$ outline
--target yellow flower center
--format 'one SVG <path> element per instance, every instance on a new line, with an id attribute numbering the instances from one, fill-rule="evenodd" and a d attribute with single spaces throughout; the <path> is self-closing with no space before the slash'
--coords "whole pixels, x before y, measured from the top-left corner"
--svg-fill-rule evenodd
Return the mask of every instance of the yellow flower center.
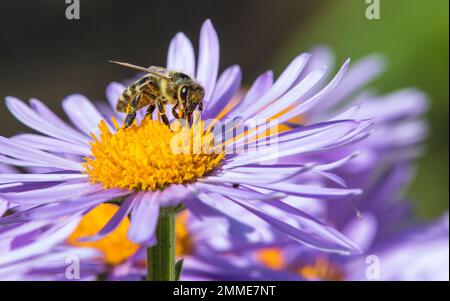
<path id="1" fill-rule="evenodd" d="M 266 266 L 273 269 L 278 270 L 283 269 L 285 266 L 284 258 L 283 257 L 282 250 L 279 248 L 272 247 L 274 248 L 264 248 L 257 251 L 256 254 L 258 260 Z"/>
<path id="2" fill-rule="evenodd" d="M 113 119 L 117 131 L 112 133 L 106 123 L 102 121 L 99 126 L 101 133 L 99 139 L 92 135 L 94 140 L 91 144 L 92 156 L 85 158 L 83 165 L 92 183 L 102 183 L 105 188 L 120 188 L 132 190 L 161 190 L 171 184 L 190 183 L 203 176 L 216 167 L 224 156 L 223 152 L 213 152 L 213 134 L 202 130 L 203 123 L 199 122 L 196 126 L 189 127 L 182 127 L 178 124 L 172 124 L 172 130 L 160 122 L 145 118 L 139 126 L 135 124 L 126 129 L 121 129 Z"/>
<path id="3" fill-rule="evenodd" d="M 187 223 L 188 215 L 187 211 L 184 211 L 178 215 L 175 222 L 176 223 L 175 242 L 175 255 L 178 257 L 182 257 L 186 255 L 192 254 L 194 247 L 193 243 L 191 239 L 190 234 L 187 228 Z"/>
<path id="4" fill-rule="evenodd" d="M 117 211 L 119 207 L 116 205 L 105 203 L 96 207 L 84 216 L 78 226 L 72 233 L 68 239 L 68 243 L 73 246 L 80 247 L 88 247 L 97 249 L 103 253 L 105 262 L 111 265 L 116 265 L 121 263 L 134 254 L 138 249 L 140 245 L 133 243 L 127 239 L 127 233 L 130 223 L 127 217 L 125 218 L 114 231 L 98 241 L 86 242 L 80 242 L 79 239 L 87 236 L 91 236 L 97 234 L 113 216 Z"/>
<path id="5" fill-rule="evenodd" d="M 85 237 L 97 234 L 117 211 L 119 207 L 113 204 L 105 203 L 99 205 L 84 216 L 79 224 L 69 237 L 67 241 L 70 245 L 77 247 L 85 247 L 94 248 L 98 250 L 103 254 L 105 262 L 110 265 L 117 265 L 123 262 L 138 251 L 139 245 L 132 242 L 127 238 L 127 233 L 130 223 L 128 218 L 124 219 L 115 230 L 100 240 L 88 242 L 80 242 L 79 239 Z M 175 252 L 177 257 L 181 257 L 192 254 L 194 247 L 187 226 L 188 213 L 185 210 L 176 217 L 176 245 Z"/>
<path id="6" fill-rule="evenodd" d="M 256 254 L 257 259 L 263 264 L 268 267 L 275 270 L 279 270 L 283 269 L 290 270 L 297 273 L 306 279 L 313 280 L 321 280 L 338 281 L 344 279 L 344 274 L 341 268 L 337 266 L 332 264 L 327 258 L 323 256 L 319 256 L 316 260 L 313 265 L 306 265 L 299 268 L 294 269 L 288 266 L 285 261 L 283 256 L 282 249 L 274 247 L 272 248 L 264 248 L 257 251 Z"/>
<path id="7" fill-rule="evenodd" d="M 322 256 L 317 258 L 314 265 L 310 265 L 302 267 L 298 269 L 298 273 L 307 279 L 316 280 L 339 281 L 344 280 L 344 273 L 339 267 L 334 265 L 327 260 L 327 258 Z"/>

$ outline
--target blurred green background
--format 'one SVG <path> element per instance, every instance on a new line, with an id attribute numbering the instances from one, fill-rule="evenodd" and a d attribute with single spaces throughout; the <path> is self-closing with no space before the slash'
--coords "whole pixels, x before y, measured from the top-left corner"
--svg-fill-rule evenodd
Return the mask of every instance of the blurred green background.
<path id="1" fill-rule="evenodd" d="M 164 63 L 168 44 L 174 33 L 183 30 L 196 44 L 200 26 L 206 18 L 211 18 L 219 34 L 221 45 L 221 66 L 239 63 L 244 71 L 244 82 L 249 83 L 258 74 L 272 67 L 278 73 L 296 55 L 318 44 L 328 45 L 336 51 L 338 62 L 349 56 L 354 60 L 374 52 L 383 53 L 389 62 L 386 72 L 371 85 L 381 92 L 387 92 L 408 86 L 415 86 L 425 91 L 431 99 L 431 107 L 426 117 L 431 125 L 431 135 L 427 143 L 427 153 L 420 161 L 416 179 L 408 191 L 417 204 L 420 214 L 425 217 L 434 217 L 447 209 L 449 200 L 449 170 L 448 127 L 449 95 L 448 0 L 381 0 L 381 20 L 368 20 L 365 15 L 367 5 L 364 0 L 281 0 L 211 1 L 207 0 L 173 1 L 157 1 L 81 0 L 81 20 L 65 20 L 65 0 L 2 0 L 0 6 L 0 96 L 12 95 L 25 99 L 36 97 L 46 102 L 53 109 L 62 114 L 59 102 L 65 96 L 72 93 L 82 93 L 93 99 L 104 99 L 104 89 L 109 82 L 130 76 L 129 71 L 107 64 L 108 59 L 126 60 L 140 65 Z M 2 103 L 0 109 L 0 134 L 9 135 L 25 130 L 8 112 Z"/>
<path id="2" fill-rule="evenodd" d="M 306 49 L 312 45 L 324 43 L 334 49 L 340 62 L 349 56 L 354 60 L 373 52 L 382 53 L 388 60 L 386 72 L 370 85 L 382 92 L 387 92 L 408 86 L 418 87 L 427 93 L 431 101 L 430 109 L 426 117 L 430 124 L 431 130 L 426 155 L 420 160 L 416 179 L 411 185 L 409 194 L 417 204 L 419 213 L 425 217 L 433 217 L 449 207 L 449 142 L 448 138 L 449 94 L 449 0 L 433 0 L 429 1 L 411 0 L 380 1 L 380 20 L 368 20 L 364 13 L 368 5 L 363 1 L 329 1 L 301 27 L 287 38 L 276 62 L 284 62 L 286 57 L 291 57 L 297 53 L 299 49 Z"/>

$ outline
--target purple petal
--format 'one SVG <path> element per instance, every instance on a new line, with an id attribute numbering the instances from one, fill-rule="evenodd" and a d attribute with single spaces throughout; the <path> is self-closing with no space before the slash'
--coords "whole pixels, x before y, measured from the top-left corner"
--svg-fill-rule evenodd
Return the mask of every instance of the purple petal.
<path id="1" fill-rule="evenodd" d="M 121 120 L 121 117 L 118 116 L 118 113 L 113 110 L 109 104 L 109 103 L 102 101 L 96 101 L 95 100 L 94 105 L 101 114 L 102 115 L 104 120 L 112 121 L 114 117 L 120 124 Z"/>
<path id="2" fill-rule="evenodd" d="M 363 252 L 367 251 L 371 246 L 376 236 L 378 227 L 378 223 L 376 217 L 368 212 L 365 212 L 362 219 L 355 217 L 350 220 L 342 231 L 347 237 L 353 241 L 360 247 Z"/>
<path id="3" fill-rule="evenodd" d="M 276 183 L 282 181 L 286 181 L 295 176 L 304 172 L 311 170 L 315 166 L 311 164 L 306 164 L 308 165 L 298 167 L 298 168 L 292 170 L 291 173 L 252 173 L 254 174 L 237 172 L 233 169 L 232 171 L 227 171 L 218 176 L 209 176 L 198 180 L 199 182 L 208 183 L 223 183 L 246 184 L 265 184 Z"/>
<path id="4" fill-rule="evenodd" d="M 134 242 L 148 245 L 154 241 L 155 232 L 158 220 L 160 204 L 159 201 L 159 192 L 152 193 L 140 193 L 140 196 L 137 197 L 136 203 L 133 210 L 131 218 L 131 225 L 128 234 L 129 239 Z"/>
<path id="5" fill-rule="evenodd" d="M 171 70 L 175 70 L 184 72 L 193 77 L 194 77 L 195 73 L 195 59 L 194 50 L 191 41 L 181 32 L 176 34 L 176 35 L 172 40 L 169 47 L 167 62 L 167 68 Z"/>
<path id="6" fill-rule="evenodd" d="M 76 136 L 80 136 L 80 133 L 71 127 L 60 118 L 45 105 L 45 104 L 38 100 L 32 98 L 30 101 L 30 105 L 32 109 L 36 111 L 39 115 L 53 124 L 59 128 L 72 133 L 72 134 Z"/>
<path id="7" fill-rule="evenodd" d="M 49 224 L 49 221 L 34 221 L 32 222 L 15 225 L 11 227 L 7 228 L 7 227 L 2 228 L 1 239 L 3 241 L 7 239 L 16 237 L 24 235 L 31 232 L 34 232 Z"/>
<path id="8" fill-rule="evenodd" d="M 341 113 L 340 113 L 337 115 L 328 119 L 328 121 L 346 120 L 351 119 L 358 119 L 356 117 L 361 108 L 361 105 L 355 105 L 347 108 Z"/>
<path id="9" fill-rule="evenodd" d="M 84 174 L 69 174 L 64 174 L 0 174 L 0 184 L 8 183 L 21 182 L 56 182 L 60 181 L 63 182 L 68 180 L 81 179 L 86 179 L 88 176 Z"/>
<path id="10" fill-rule="evenodd" d="M 159 198 L 160 206 L 165 207 L 171 206 L 175 206 L 179 204 L 185 199 L 191 197 L 193 193 L 184 185 L 182 184 L 173 184 L 169 186 L 165 189 L 165 190 L 161 192 Z"/>
<path id="11" fill-rule="evenodd" d="M 39 135 L 33 134 L 21 134 L 12 137 L 11 139 L 31 148 L 34 148 L 46 151 L 57 153 L 64 153 L 85 156 L 89 155 L 91 153 L 90 148 L 86 146 L 78 145 L 63 141 L 57 139 Z"/>
<path id="12" fill-rule="evenodd" d="M 294 117 L 303 114 L 310 109 L 316 105 L 321 101 L 335 88 L 345 75 L 350 63 L 349 58 L 342 66 L 336 75 L 329 83 L 329 84 L 316 94 L 310 98 L 300 103 L 298 106 L 291 110 L 286 114 L 282 116 L 278 119 L 278 122 L 281 123 L 285 122 Z"/>
<path id="13" fill-rule="evenodd" d="M 23 219 L 28 220 L 48 219 L 52 219 L 67 215 L 77 214 L 86 210 L 91 209 L 102 203 L 109 201 L 113 199 L 127 195 L 130 192 L 126 191 L 113 189 L 107 191 L 103 191 L 85 196 L 79 198 L 73 201 L 66 201 L 59 203 L 53 203 L 31 208 L 31 209 L 18 212 L 18 218 L 22 217 Z"/>
<path id="14" fill-rule="evenodd" d="M 10 112 L 21 122 L 31 128 L 35 130 L 44 134 L 70 142 L 83 145 L 87 144 L 88 142 L 87 138 L 79 133 L 68 131 L 64 128 L 61 128 L 53 124 L 49 121 L 39 115 L 21 101 L 16 98 L 12 97 L 6 97 L 6 104 Z"/>
<path id="15" fill-rule="evenodd" d="M 343 178 L 338 175 L 327 171 L 315 170 L 314 171 L 315 173 L 333 182 L 342 187 L 347 188 L 348 186 L 346 182 Z"/>
<path id="16" fill-rule="evenodd" d="M 209 102 L 214 91 L 219 69 L 219 43 L 217 34 L 210 20 L 208 20 L 203 23 L 201 30 L 200 36 L 199 51 L 198 66 L 197 71 L 196 78 L 203 86 L 205 90 L 205 95 L 204 99 L 206 103 Z"/>
<path id="17" fill-rule="evenodd" d="M 270 166 L 253 164 L 242 167 L 229 167 L 226 165 L 223 166 L 223 169 L 229 169 L 233 171 L 238 173 L 261 174 L 261 173 L 268 174 L 287 174 L 296 173 L 300 169 L 306 168 L 304 165 L 296 164 L 278 164 L 274 166 Z"/>
<path id="18" fill-rule="evenodd" d="M 126 88 L 125 86 L 121 84 L 116 82 L 113 82 L 108 85 L 106 89 L 106 93 L 107 99 L 113 111 L 116 112 L 116 108 L 119 97 L 123 92 Z M 117 112 L 118 116 L 124 118 L 126 114 L 119 112 Z"/>
<path id="19" fill-rule="evenodd" d="M 63 226 L 58 225 L 46 231 L 41 237 L 41 238 L 21 248 L 7 253 L 0 256 L 0 266 L 4 264 L 9 264 L 16 261 L 24 259 L 28 257 L 48 252 L 52 248 L 56 245 L 65 241 L 79 223 L 80 219 L 77 218 L 72 220 Z"/>
<path id="20" fill-rule="evenodd" d="M 341 120 L 337 121 L 331 121 L 300 127 L 281 133 L 277 133 L 274 135 L 257 139 L 257 140 L 249 143 L 247 137 L 238 138 L 234 143 L 230 143 L 228 147 L 234 147 L 238 148 L 238 149 L 244 145 L 251 145 L 259 143 L 263 140 L 262 146 L 266 145 L 265 144 L 266 138 L 275 138 L 277 143 L 281 143 L 287 141 L 291 141 L 315 135 L 325 131 L 336 129 L 354 129 L 358 123 L 352 120 Z M 256 132 L 261 133 L 270 129 L 271 124 L 264 124 L 256 129 Z"/>
<path id="21" fill-rule="evenodd" d="M 288 156 L 303 153 L 319 151 L 335 148 L 355 141 L 364 137 L 368 134 L 368 130 L 373 123 L 369 120 L 362 121 L 345 121 L 339 124 L 323 124 L 318 128 L 313 128 L 313 134 L 304 136 L 301 130 L 294 130 L 278 137 L 277 143 L 272 143 L 268 146 L 262 145 L 255 151 L 240 155 L 233 158 L 226 163 L 226 167 L 242 166 L 250 164 L 261 163 Z M 322 127 L 322 131 L 315 131 Z M 300 136 L 303 136 L 300 140 Z"/>
<path id="22" fill-rule="evenodd" d="M 80 171 L 84 170 L 81 164 L 46 152 L 27 147 L 18 143 L 15 143 L 11 140 L 0 136 L 0 153 L 20 160 L 41 163 L 37 166 L 43 166 L 59 168 L 63 169 L 76 171 Z"/>
<path id="23" fill-rule="evenodd" d="M 273 102 L 270 106 L 257 113 L 254 117 L 256 119 L 262 119 L 264 120 L 276 115 L 292 105 L 295 102 L 308 92 L 323 78 L 326 73 L 327 68 L 320 68 L 315 70 L 309 74 L 295 86 L 284 95 L 277 100 Z"/>
<path id="24" fill-rule="evenodd" d="M 302 54 L 295 58 L 291 63 L 283 72 L 270 89 L 256 102 L 251 106 L 245 108 L 243 112 L 239 112 L 238 116 L 242 117 L 243 119 L 247 119 L 272 102 L 277 99 L 281 96 L 289 89 L 299 76 L 301 72 L 304 68 L 310 56 L 309 54 Z M 237 117 L 233 115 L 229 117 Z"/>
<path id="25" fill-rule="evenodd" d="M 197 199 L 193 200 L 185 200 L 184 202 L 189 210 L 195 216 L 200 219 L 207 217 L 222 217 L 226 219 L 228 223 L 230 233 L 240 238 L 244 238 L 245 234 L 255 231 L 253 227 L 239 220 L 239 216 L 232 215 L 234 214 L 230 207 L 227 207 L 227 199 L 223 196 L 219 194 L 215 194 L 197 193 Z"/>
<path id="26" fill-rule="evenodd" d="M 89 237 L 78 239 L 81 241 L 95 241 L 101 239 L 107 235 L 115 230 L 119 225 L 127 216 L 135 204 L 136 196 L 134 193 L 123 202 L 118 210 L 114 215 L 108 222 L 96 235 Z"/>
<path id="27" fill-rule="evenodd" d="M 257 102 L 273 85 L 273 71 L 267 71 L 259 76 L 254 82 L 244 97 L 234 109 L 233 108 L 232 114 L 235 114 L 235 110 L 239 110 L 243 108 L 250 106 Z"/>
<path id="28" fill-rule="evenodd" d="M 79 94 L 75 94 L 67 97 L 63 100 L 62 105 L 65 112 L 74 125 L 80 130 L 86 134 L 90 136 L 91 133 L 97 134 L 101 130 L 99 130 L 98 126 L 103 119 L 103 117 L 100 113 L 90 101 L 85 97 Z"/>
<path id="29" fill-rule="evenodd" d="M 284 194 L 264 194 L 254 191 L 239 189 L 234 188 L 221 185 L 214 185 L 202 183 L 195 183 L 195 187 L 204 192 L 208 193 L 217 193 L 226 196 L 236 197 L 244 199 L 253 200 L 269 200 L 278 199 L 284 196 Z"/>
<path id="30" fill-rule="evenodd" d="M 4 165 L 0 164 L 0 173 L 16 173 L 20 172 L 15 168 L 7 165 Z"/>
<path id="31" fill-rule="evenodd" d="M 8 210 L 8 202 L 5 201 L 0 199 L 0 217 L 4 215 L 3 214 Z"/>
<path id="32" fill-rule="evenodd" d="M 305 74 L 307 74 L 316 69 L 323 66 L 327 66 L 328 68 L 332 70 L 335 65 L 335 62 L 334 55 L 331 50 L 328 47 L 324 46 L 319 46 L 314 48 L 310 51 L 311 55 L 311 59 L 308 62 L 307 66 L 305 68 Z"/>
<path id="33" fill-rule="evenodd" d="M 103 190 L 103 187 L 100 185 L 88 183 L 77 183 L 73 184 L 61 184 L 53 186 L 49 188 L 39 189 L 29 191 L 14 193 L 0 193 L 0 197 L 7 201 L 23 205 L 29 205 L 49 203 L 62 201 L 84 196 L 93 193 Z"/>
<path id="34" fill-rule="evenodd" d="M 241 82 L 241 71 L 239 66 L 235 65 L 228 68 L 223 72 L 219 78 L 213 95 L 210 101 L 206 104 L 205 113 L 205 118 L 213 118 L 217 116 L 229 103 L 237 92 L 240 86 Z"/>
<path id="35" fill-rule="evenodd" d="M 348 240 L 344 241 L 340 241 L 339 237 L 336 237 L 335 241 L 330 241 L 328 237 L 323 237 L 320 235 L 324 229 L 322 224 L 316 224 L 313 220 L 303 219 L 300 222 L 301 226 L 299 227 L 294 226 L 275 217 L 274 217 L 264 210 L 260 209 L 255 205 L 249 202 L 245 202 L 233 199 L 232 201 L 236 203 L 251 212 L 279 230 L 289 235 L 294 239 L 310 247 L 323 251 L 344 254 L 358 253 L 359 249 L 354 245 L 349 245 Z M 340 242 L 340 244 L 336 243 Z"/>
<path id="36" fill-rule="evenodd" d="M 48 167 L 48 164 L 44 163 L 34 162 L 15 159 L 14 159 L 0 155 L 0 162 L 2 163 L 11 165 L 19 167 L 28 167 L 26 168 L 35 167 L 39 167 L 41 168 Z"/>
<path id="37" fill-rule="evenodd" d="M 367 97 L 353 101 L 352 104 L 360 106 L 360 108 L 354 118 L 374 118 L 377 123 L 394 122 L 399 120 L 417 117 L 423 114 L 428 109 L 428 98 L 424 93 L 415 89 L 409 88 L 408 89 L 404 89 L 382 96 L 377 96 Z"/>
<path id="38" fill-rule="evenodd" d="M 221 184 L 237 184 L 248 185 L 265 184 L 278 182 L 284 180 L 285 176 L 283 174 L 275 176 L 277 177 L 269 176 L 259 177 L 255 177 L 255 175 L 242 174 L 232 173 L 233 172 L 218 176 L 211 176 L 197 180 L 202 183 Z"/>
<path id="39" fill-rule="evenodd" d="M 315 186 L 317 185 L 309 185 L 289 183 L 276 183 L 272 184 L 265 185 L 253 184 L 255 186 L 271 190 L 285 193 L 302 197 L 314 198 L 327 199 L 334 199 L 347 197 L 361 194 L 363 192 L 359 189 L 334 188 Z"/>
<path id="40" fill-rule="evenodd" d="M 370 55 L 370 56 L 362 59 L 352 66 L 340 84 L 330 94 L 325 102 L 320 106 L 320 111 L 326 111 L 347 98 L 379 75 L 384 69 L 384 60 L 378 55 Z"/>
<path id="41" fill-rule="evenodd" d="M 315 169 L 325 171 L 336 169 L 343 166 L 344 165 L 351 160 L 352 160 L 360 154 L 360 152 L 359 151 L 355 151 L 349 155 L 344 157 L 343 158 L 329 163 L 317 165 L 315 168 Z"/>

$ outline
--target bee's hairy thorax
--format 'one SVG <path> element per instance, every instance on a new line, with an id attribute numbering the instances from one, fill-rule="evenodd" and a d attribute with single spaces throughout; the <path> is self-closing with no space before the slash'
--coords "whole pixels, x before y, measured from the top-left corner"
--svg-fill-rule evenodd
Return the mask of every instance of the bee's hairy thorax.
<path id="1" fill-rule="evenodd" d="M 161 98 L 161 101 L 165 102 L 173 103 L 176 93 L 173 87 L 167 80 L 163 79 L 154 78 L 150 76 L 147 76 L 136 81 L 126 88 L 119 98 L 117 105 L 117 110 L 121 112 L 126 112 L 128 106 L 131 102 L 136 96 L 136 95 L 141 94 L 141 99 L 137 108 L 140 109 L 146 106 L 155 102 L 157 98 Z"/>

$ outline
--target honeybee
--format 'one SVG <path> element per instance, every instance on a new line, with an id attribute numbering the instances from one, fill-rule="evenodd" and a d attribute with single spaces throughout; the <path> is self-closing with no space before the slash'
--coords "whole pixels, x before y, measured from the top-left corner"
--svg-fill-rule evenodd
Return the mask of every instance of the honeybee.
<path id="1" fill-rule="evenodd" d="M 200 112 L 204 109 L 202 101 L 205 93 L 203 87 L 188 75 L 182 72 L 174 71 L 161 67 L 152 66 L 148 68 L 138 66 L 127 63 L 114 61 L 110 62 L 144 72 L 145 75 L 127 87 L 119 97 L 116 109 L 117 111 L 127 113 L 123 127 L 126 128 L 132 125 L 135 119 L 138 110 L 148 105 L 146 115 L 151 117 L 153 112 L 157 108 L 162 120 L 165 125 L 169 126 L 169 120 L 166 114 L 165 108 L 167 104 L 172 104 L 172 114 L 176 119 L 183 118 L 189 121 L 195 109 L 198 108 Z"/>

